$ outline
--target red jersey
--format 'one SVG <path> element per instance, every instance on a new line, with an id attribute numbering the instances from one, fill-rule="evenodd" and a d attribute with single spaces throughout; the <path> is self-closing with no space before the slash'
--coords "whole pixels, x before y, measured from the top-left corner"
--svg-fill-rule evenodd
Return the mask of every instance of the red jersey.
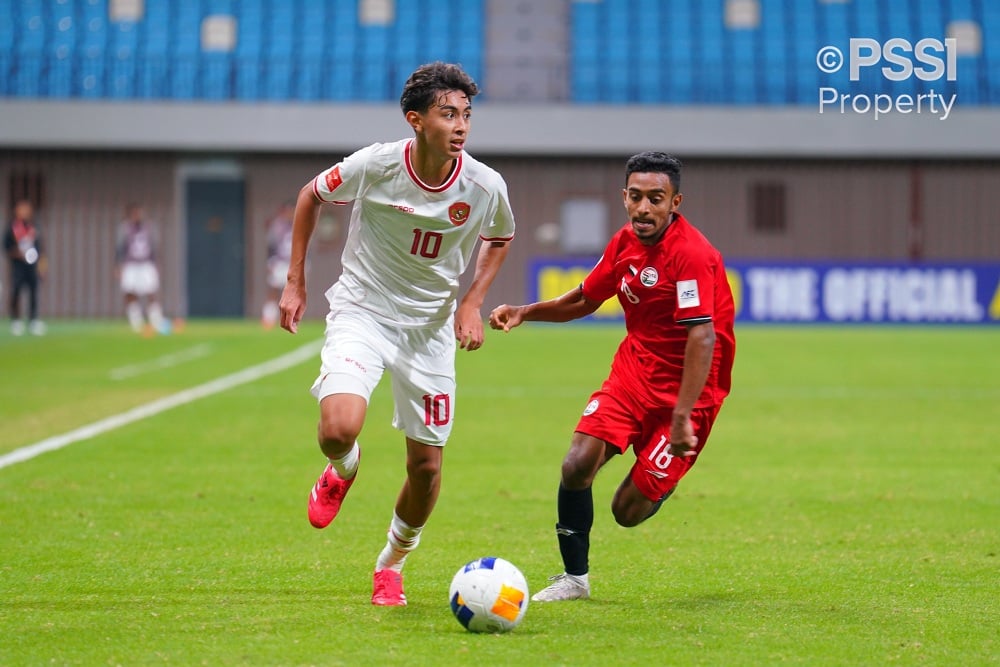
<path id="1" fill-rule="evenodd" d="M 602 257 L 581 285 L 588 300 L 603 302 L 616 294 L 624 311 L 627 334 L 617 350 L 611 372 L 626 379 L 625 386 L 634 388 L 641 402 L 671 407 L 675 405 L 682 375 L 687 337 L 687 326 L 711 321 L 714 325 L 716 339 L 711 369 L 704 388 L 694 407 L 700 408 L 720 405 L 729 392 L 735 352 L 734 303 L 721 255 L 702 234 L 678 212 L 660 240 L 652 246 L 643 245 L 635 236 L 630 224 L 623 226 L 610 240 Z"/>

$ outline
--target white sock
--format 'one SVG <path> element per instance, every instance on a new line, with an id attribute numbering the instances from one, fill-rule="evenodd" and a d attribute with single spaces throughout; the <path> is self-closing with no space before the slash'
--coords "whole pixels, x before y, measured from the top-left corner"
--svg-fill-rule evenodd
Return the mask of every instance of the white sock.
<path id="1" fill-rule="evenodd" d="M 280 311 L 278 305 L 275 301 L 268 301 L 264 303 L 262 310 L 262 321 L 266 324 L 272 326 L 276 324 L 279 318 Z"/>
<path id="2" fill-rule="evenodd" d="M 137 302 L 130 302 L 126 307 L 126 314 L 130 327 L 136 332 L 141 331 L 144 322 L 143 318 L 141 305 Z"/>
<path id="3" fill-rule="evenodd" d="M 589 573 L 585 573 L 581 575 L 573 575 L 567 573 L 566 576 L 588 588 L 589 588 Z"/>
<path id="4" fill-rule="evenodd" d="M 164 322 L 164 318 L 161 306 L 158 302 L 151 302 L 147 308 L 149 323 L 158 331 L 162 330 Z"/>
<path id="5" fill-rule="evenodd" d="M 338 458 L 327 458 L 340 478 L 347 480 L 354 477 L 358 469 L 360 452 L 359 446 L 356 441 L 350 451 L 342 457 Z"/>
<path id="6" fill-rule="evenodd" d="M 393 518 L 387 536 L 387 543 L 378 557 L 375 566 L 375 571 L 390 569 L 399 573 L 402 569 L 407 555 L 418 546 L 423 526 L 415 527 L 411 526 L 398 517 L 394 511 Z"/>

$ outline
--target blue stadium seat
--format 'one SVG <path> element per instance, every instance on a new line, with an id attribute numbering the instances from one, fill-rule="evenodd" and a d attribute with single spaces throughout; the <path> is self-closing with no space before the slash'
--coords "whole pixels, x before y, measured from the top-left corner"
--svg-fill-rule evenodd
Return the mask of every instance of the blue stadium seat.
<path id="1" fill-rule="evenodd" d="M 448 20 L 450 25 L 447 42 L 449 49 L 449 60 L 456 62 L 461 62 L 464 66 L 468 66 L 467 60 L 482 58 L 485 32 L 485 26 L 480 25 L 478 28 L 471 23 L 471 17 L 475 15 L 474 6 L 478 3 L 474 2 L 469 3 L 470 11 L 461 10 L 461 3 L 452 0 Z"/>
<path id="2" fill-rule="evenodd" d="M 977 15 L 973 7 L 972 0 L 943 0 L 948 3 L 947 18 L 948 21 L 961 20 L 977 20 Z M 990 4 L 989 1 L 983 4 Z"/>
<path id="3" fill-rule="evenodd" d="M 110 55 L 110 70 L 106 90 L 111 98 L 120 99 L 128 99 L 136 96 L 137 64 L 133 51 L 122 49 Z"/>
<path id="4" fill-rule="evenodd" d="M 614 103 L 628 103 L 632 72 L 632 54 L 629 40 L 613 38 L 615 36 L 628 34 L 630 28 L 628 0 L 605 0 L 603 4 L 603 14 L 601 24 L 606 32 L 604 38 L 598 48 L 601 56 L 597 63 L 603 68 L 599 91 L 599 100 Z"/>
<path id="5" fill-rule="evenodd" d="M 821 84 L 820 73 L 816 66 L 816 56 L 819 49 L 826 45 L 819 37 L 816 20 L 815 2 L 791 2 L 786 8 L 788 18 L 796 26 L 792 49 L 789 54 L 790 61 L 795 64 L 791 98 L 788 102 L 794 104 L 815 104 L 818 98 L 818 91 Z M 829 83 L 829 79 L 824 76 L 823 84 Z"/>
<path id="6" fill-rule="evenodd" d="M 162 99 L 169 98 L 169 69 L 170 59 L 166 54 L 145 54 L 138 59 L 137 68 L 136 97 L 144 99 Z"/>
<path id="7" fill-rule="evenodd" d="M 186 59 L 200 52 L 200 45 L 201 25 L 204 15 L 201 10 L 200 3 L 196 0 L 186 0 L 182 2 L 171 3 L 171 25 L 173 36 L 170 42 L 174 54 Z M 187 83 L 182 86 L 187 91 Z M 179 77 L 184 80 L 188 77 Z"/>
<path id="8" fill-rule="evenodd" d="M 305 0 L 144 0 L 144 16 L 136 23 L 109 20 L 109 0 L 0 0 L 0 95 L 101 98 L 282 100 L 314 100 L 394 102 L 407 75 L 420 63 L 437 59 L 461 62 L 477 80 L 483 75 L 487 0 L 407 0 L 394 3 L 396 15 L 387 26 L 359 26 L 359 0 L 307 4 Z M 820 85 L 835 86 L 840 92 L 957 93 L 962 104 L 1000 104 L 1000 3 L 989 0 L 912 0 L 906 4 L 867 0 L 843 2 L 760 0 L 761 23 L 758 29 L 728 29 L 724 23 L 725 0 L 602 0 L 595 2 L 568 2 L 570 100 L 580 104 L 815 104 Z M 871 37 L 881 43 L 890 38 L 944 37 L 949 21 L 972 20 L 982 25 L 982 56 L 960 58 L 958 81 L 887 81 L 876 68 L 869 68 L 861 82 L 849 82 L 847 68 L 834 74 L 822 74 L 815 65 L 817 49 L 829 43 L 849 54 L 850 37 Z M 237 41 L 234 53 L 204 53 L 201 48 L 201 24 L 206 15 L 233 15 L 237 22 Z"/>
<path id="9" fill-rule="evenodd" d="M 204 4 L 203 9 L 204 15 L 234 15 L 238 13 L 237 10 L 241 12 L 245 9 L 242 0 L 238 2 L 234 0 L 203 0 Z"/>
<path id="10" fill-rule="evenodd" d="M 327 30 L 323 27 L 327 25 L 327 14 L 330 10 L 329 6 L 323 3 L 316 3 L 311 5 L 304 23 L 304 28 L 299 31 L 298 41 L 301 48 L 302 62 L 313 61 L 319 61 L 326 51 Z"/>
<path id="11" fill-rule="evenodd" d="M 96 47 L 92 47 L 83 53 L 83 56 L 79 63 L 78 79 L 79 95 L 84 98 L 99 99 L 105 96 L 105 76 L 106 63 L 103 50 Z"/>
<path id="12" fill-rule="evenodd" d="M 232 74 L 232 57 L 229 53 L 211 52 L 201 53 L 199 65 L 198 98 L 209 100 L 226 100 L 233 98 Z"/>
<path id="13" fill-rule="evenodd" d="M 233 61 L 233 99 L 248 102 L 259 100 L 261 94 L 260 73 L 264 51 L 264 33 L 265 27 L 263 0 L 241 0 L 238 6 L 237 21 L 237 41 Z"/>
<path id="14" fill-rule="evenodd" d="M 264 61 L 263 99 L 274 101 L 286 101 L 291 100 L 293 64 L 290 56 L 272 56 Z"/>
<path id="15" fill-rule="evenodd" d="M 758 101 L 767 104 L 783 104 L 788 101 L 793 75 L 791 71 L 796 65 L 795 61 L 787 59 L 791 45 L 790 34 L 794 34 L 794 26 L 790 26 L 781 0 L 764 0 L 761 5 L 760 46 L 758 90 Z"/>
<path id="16" fill-rule="evenodd" d="M 263 38 L 263 43 L 266 50 L 273 53 L 291 53 L 291 42 L 299 37 L 296 31 L 303 28 L 298 21 L 297 10 L 302 3 L 291 2 L 287 0 L 268 0 L 262 8 L 265 19 L 265 34 Z"/>
<path id="17" fill-rule="evenodd" d="M 367 101 L 383 101 L 391 99 L 389 92 L 388 62 L 386 58 L 388 47 L 389 30 L 384 27 L 363 27 L 361 38 L 362 49 L 360 56 L 360 76 L 356 82 L 355 99 Z"/>
<path id="18" fill-rule="evenodd" d="M 77 53 L 78 31 L 78 20 L 73 7 L 69 2 L 56 2 L 49 7 L 48 34 L 46 40 L 43 90 L 45 95 L 49 97 L 63 98 L 72 96 L 74 87 L 73 72 Z"/>
<path id="19" fill-rule="evenodd" d="M 172 33 L 170 21 L 170 7 L 164 0 L 159 0 L 154 2 L 147 2 L 145 14 L 140 26 L 140 52 L 147 54 L 153 54 L 157 56 L 165 56 L 169 53 Z"/>
<path id="20" fill-rule="evenodd" d="M 577 63 L 572 70 L 571 81 L 571 97 L 575 103 L 594 103 L 602 101 L 600 88 L 598 83 L 600 76 L 600 71 L 597 63 Z"/>
<path id="21" fill-rule="evenodd" d="M 293 99 L 304 101 L 315 101 L 323 99 L 325 69 L 325 65 L 319 57 L 314 60 L 302 60 L 296 65 L 292 93 Z"/>
<path id="22" fill-rule="evenodd" d="M 44 8 L 41 0 L 23 0 L 17 7 L 19 13 L 14 16 L 14 28 L 17 33 L 17 51 L 26 54 L 39 54 L 44 50 L 46 41 L 45 18 L 43 14 Z"/>
<path id="23" fill-rule="evenodd" d="M 15 19 L 14 4 L 10 2 L 4 2 L 0 4 L 0 52 L 6 51 L 13 47 L 17 30 L 15 23 Z"/>
<path id="24" fill-rule="evenodd" d="M 635 26 L 636 39 L 633 45 L 631 69 L 635 74 L 630 99 L 636 103 L 655 104 L 663 101 L 663 74 L 664 62 L 662 50 L 665 37 L 662 30 L 666 10 L 655 0 L 640 0 L 638 5 Z"/>
<path id="25" fill-rule="evenodd" d="M 424 34 L 421 24 L 422 16 L 419 10 L 419 4 L 415 2 L 397 3 L 396 21 L 389 27 L 391 36 L 389 57 L 394 62 L 411 62 L 417 60 L 421 51 L 421 40 Z M 459 35 L 464 37 L 465 32 L 460 30 Z"/>
<path id="26" fill-rule="evenodd" d="M 872 38 L 882 40 L 883 31 L 881 26 L 883 19 L 879 3 L 873 2 L 853 3 L 849 10 L 852 24 L 849 29 L 851 37 Z"/>
<path id="27" fill-rule="evenodd" d="M 692 13 L 693 21 L 692 25 L 694 76 L 693 102 L 701 104 L 717 104 L 727 101 L 728 92 L 726 88 L 725 72 L 726 70 L 725 57 L 724 23 L 721 0 L 710 0 L 697 5 L 698 11 Z"/>
<path id="28" fill-rule="evenodd" d="M 43 97 L 42 81 L 42 67 L 44 56 L 40 53 L 27 53 L 23 52 L 16 55 L 17 59 L 14 71 L 13 84 L 14 94 L 19 97 L 34 98 Z"/>
<path id="29" fill-rule="evenodd" d="M 984 3 L 981 20 L 983 43 L 983 56 L 986 73 L 985 84 L 989 90 L 984 91 L 984 101 L 992 105 L 1000 105 L 1000 4 L 994 3 Z"/>
<path id="30" fill-rule="evenodd" d="M 695 65 L 694 46 L 696 41 L 690 0 L 683 0 L 670 7 L 668 37 L 663 42 L 665 65 L 665 85 L 661 92 L 661 102 L 673 104 L 690 104 L 694 96 Z"/>
<path id="31" fill-rule="evenodd" d="M 198 65 L 198 57 L 192 54 L 174 54 L 171 61 L 169 87 L 169 97 L 178 100 L 191 100 L 196 99 L 196 85 Z"/>
<path id="32" fill-rule="evenodd" d="M 81 45 L 85 47 L 95 47 L 104 48 L 108 42 L 108 23 L 105 16 L 88 16 L 84 18 L 85 23 L 80 27 L 79 36 Z"/>
<path id="33" fill-rule="evenodd" d="M 323 98 L 332 101 L 345 102 L 354 100 L 355 82 L 358 72 L 352 59 L 331 62 L 324 70 Z"/>
<path id="34" fill-rule="evenodd" d="M 741 29 L 737 30 L 727 30 L 727 39 L 729 46 L 729 57 L 727 61 L 727 80 L 726 87 L 731 101 L 737 104 L 753 104 L 757 102 L 760 88 L 758 81 L 761 72 L 760 51 L 758 43 L 756 30 Z"/>
<path id="35" fill-rule="evenodd" d="M 846 3 L 834 2 L 830 3 L 818 2 L 816 13 L 819 40 L 824 45 L 832 45 L 846 51 L 850 38 L 855 36 L 850 29 L 848 18 L 849 12 L 854 10 L 854 3 Z"/>
<path id="36" fill-rule="evenodd" d="M 593 103 L 598 101 L 599 58 L 599 5 L 592 3 L 580 3 L 572 2 L 571 9 L 570 58 L 569 75 L 570 99 L 575 102 L 584 103 Z"/>
<path id="37" fill-rule="evenodd" d="M 235 99 L 247 102 L 251 102 L 259 100 L 261 96 L 260 73 L 261 68 L 259 59 L 255 56 L 236 55 L 236 78 L 234 95 Z"/>
<path id="38" fill-rule="evenodd" d="M 85 19 L 98 17 L 108 18 L 108 7 L 107 0 L 83 0 L 81 10 Z M 169 0 L 149 0 L 148 4 L 169 2 Z"/>
<path id="39" fill-rule="evenodd" d="M 16 92 L 13 88 L 12 76 L 14 65 L 14 59 L 11 55 L 10 51 L 5 49 L 0 49 L 0 97 L 15 96 Z"/>

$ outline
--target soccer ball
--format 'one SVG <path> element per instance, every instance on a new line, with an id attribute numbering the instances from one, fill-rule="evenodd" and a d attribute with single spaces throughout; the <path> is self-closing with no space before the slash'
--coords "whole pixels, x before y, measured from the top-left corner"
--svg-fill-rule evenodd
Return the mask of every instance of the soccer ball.
<path id="1" fill-rule="evenodd" d="M 469 631 L 480 633 L 503 633 L 513 629 L 521 622 L 528 607 L 529 593 L 526 581 L 522 573 L 510 561 L 497 557 L 483 557 L 468 563 L 458 570 L 450 585 L 449 596 L 451 609 L 457 620 Z"/>

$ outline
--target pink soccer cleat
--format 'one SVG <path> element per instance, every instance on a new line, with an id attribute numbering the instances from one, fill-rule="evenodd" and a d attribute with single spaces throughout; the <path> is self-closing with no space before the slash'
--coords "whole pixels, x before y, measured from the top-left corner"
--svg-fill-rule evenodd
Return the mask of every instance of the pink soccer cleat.
<path id="1" fill-rule="evenodd" d="M 308 504 L 308 515 L 310 523 L 317 528 L 324 528 L 331 523 L 338 514 L 345 496 L 356 478 L 356 476 L 346 481 L 339 476 L 329 463 L 311 491 Z"/>
<path id="2" fill-rule="evenodd" d="M 372 600 L 372 605 L 385 606 L 405 606 L 407 602 L 403 589 L 402 573 L 389 569 L 375 571 Z"/>

